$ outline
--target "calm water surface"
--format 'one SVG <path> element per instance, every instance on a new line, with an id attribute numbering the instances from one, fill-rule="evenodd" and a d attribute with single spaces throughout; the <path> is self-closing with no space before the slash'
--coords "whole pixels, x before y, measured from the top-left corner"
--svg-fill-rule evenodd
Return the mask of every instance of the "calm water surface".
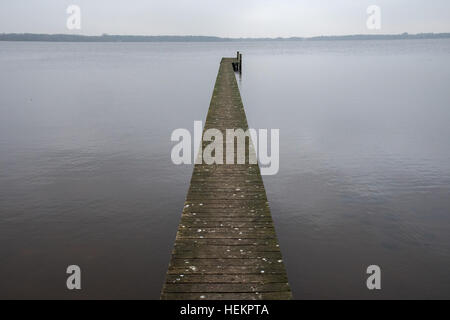
<path id="1" fill-rule="evenodd" d="M 234 56 L 236 49 L 244 52 L 244 73 L 238 79 L 250 127 L 280 129 L 280 173 L 263 177 L 295 298 L 450 298 L 450 90 L 450 40 L 419 40 L 415 41 L 372 41 L 237 43 L 0 43 L 0 298 L 158 298 L 165 275 L 192 169 L 188 166 L 174 166 L 170 159 L 170 133 L 180 126 L 192 130 L 194 120 L 205 120 L 221 56 Z M 65 287 L 65 269 L 71 263 L 82 267 L 82 292 L 69 292 Z M 365 289 L 366 267 L 377 263 L 382 269 L 382 290 L 375 293 Z"/>

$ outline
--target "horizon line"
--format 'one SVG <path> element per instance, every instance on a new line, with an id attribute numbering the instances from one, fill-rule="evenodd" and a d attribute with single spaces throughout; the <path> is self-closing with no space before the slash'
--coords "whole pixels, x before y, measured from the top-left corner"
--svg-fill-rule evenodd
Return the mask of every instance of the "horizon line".
<path id="1" fill-rule="evenodd" d="M 240 41 L 247 40 L 251 41 L 260 40 L 300 40 L 335 39 L 350 39 L 354 38 L 365 39 L 378 39 L 382 38 L 391 39 L 409 39 L 444 38 L 450 38 L 450 32 L 438 32 L 440 33 L 431 32 L 415 33 L 411 34 L 407 32 L 386 34 L 372 34 L 368 33 L 332 35 L 300 36 L 280 37 L 228 37 L 201 35 L 156 35 L 122 34 L 109 34 L 105 33 L 97 35 L 91 35 L 71 33 L 3 33 L 0 33 L 0 41 L 11 40 L 18 40 L 31 41 L 35 40 L 60 41 L 67 41 L 71 39 L 97 39 L 101 40 L 140 39 L 157 39 L 161 40 L 165 39 L 169 40 L 182 39 L 190 40 L 189 39 L 207 40 Z"/>

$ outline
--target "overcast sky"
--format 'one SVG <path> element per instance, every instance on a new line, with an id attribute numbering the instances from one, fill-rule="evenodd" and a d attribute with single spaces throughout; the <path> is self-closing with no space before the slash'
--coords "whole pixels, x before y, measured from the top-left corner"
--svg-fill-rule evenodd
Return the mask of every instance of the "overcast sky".
<path id="1" fill-rule="evenodd" d="M 367 33 L 391 33 L 450 32 L 450 0 L 225 0 L 67 0 L 0 0 L 0 33 L 78 33 L 92 35 L 105 33 L 114 34 L 171 35 L 210 35 L 226 37 L 277 37 L 327 35 Z M 378 31 L 368 30 L 366 26 L 367 15 L 366 10 L 368 5 L 378 5 L 382 11 L 382 28 Z M 80 5 L 81 11 L 81 30 L 71 31 L 66 28 L 67 7 L 72 4 Z"/>

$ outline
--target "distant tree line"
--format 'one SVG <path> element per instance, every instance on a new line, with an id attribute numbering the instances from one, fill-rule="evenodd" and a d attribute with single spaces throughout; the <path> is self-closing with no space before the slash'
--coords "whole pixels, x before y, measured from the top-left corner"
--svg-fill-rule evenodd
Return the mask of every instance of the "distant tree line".
<path id="1" fill-rule="evenodd" d="M 432 33 L 410 34 L 406 33 L 390 35 L 368 35 L 364 34 L 356 35 L 328 36 L 320 36 L 305 38 L 301 37 L 279 38 L 225 38 L 210 36 L 156 36 L 122 35 L 112 35 L 104 34 L 100 36 L 73 35 L 69 34 L 35 34 L 29 33 L 17 34 L 19 33 L 7 34 L 4 33 L 0 35 L 0 41 L 38 41 L 61 42 L 204 42 L 259 41 L 302 41 L 306 40 L 313 41 L 342 40 L 388 40 L 411 39 L 441 39 L 450 38 L 450 33 Z"/>

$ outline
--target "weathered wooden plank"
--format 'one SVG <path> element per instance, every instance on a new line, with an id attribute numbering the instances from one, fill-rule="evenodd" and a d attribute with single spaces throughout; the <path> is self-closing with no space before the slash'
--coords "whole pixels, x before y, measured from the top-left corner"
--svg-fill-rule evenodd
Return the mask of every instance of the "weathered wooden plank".
<path id="1" fill-rule="evenodd" d="M 228 245 L 227 244 L 223 245 L 211 244 L 207 242 L 203 244 L 194 243 L 191 241 L 181 242 L 181 241 L 174 246 L 174 253 L 178 256 L 184 253 L 182 251 L 198 251 L 202 250 L 209 251 L 219 251 L 228 252 L 231 254 L 240 254 L 243 252 L 253 252 L 257 253 L 270 252 L 275 252 L 279 253 L 279 248 L 275 244 L 269 245 L 258 245 L 250 244 L 238 246 Z"/>
<path id="2" fill-rule="evenodd" d="M 289 291 L 289 287 L 288 283 L 269 283 L 265 284 L 251 283 L 181 283 L 165 283 L 165 292 L 170 293 L 186 293 L 184 292 L 193 293 L 228 293 L 233 292 L 237 293 L 260 292 L 278 292 Z"/>
<path id="3" fill-rule="evenodd" d="M 200 267 L 205 266 L 213 266 L 219 268 L 226 266 L 254 266 L 259 268 L 259 273 L 265 273 L 265 268 L 269 268 L 273 265 L 275 266 L 279 265 L 282 266 L 282 258 L 267 258 L 263 260 L 263 255 L 261 255 L 261 258 L 195 258 L 191 259 L 179 258 L 175 256 L 173 257 L 171 262 L 171 266 L 177 267 L 188 266 Z"/>
<path id="4" fill-rule="evenodd" d="M 258 266 L 223 266 L 219 268 L 213 268 L 205 266 L 201 267 L 194 267 L 188 266 L 180 267 L 170 266 L 168 270 L 168 274 L 175 275 L 197 274 L 198 275 L 226 275 L 241 274 L 246 275 L 250 274 L 257 275 L 261 274 L 261 268 Z M 272 265 L 264 269 L 264 275 L 273 274 L 286 274 L 284 266 L 280 264 L 281 265 Z"/>
<path id="5" fill-rule="evenodd" d="M 220 259 L 229 258 L 227 259 L 238 258 L 246 258 L 275 259 L 282 259 L 280 251 L 274 251 L 277 249 L 272 249 L 272 251 L 256 251 L 255 248 L 237 248 L 239 249 L 222 248 L 215 246 L 203 246 L 201 247 L 178 247 L 174 249 L 173 253 L 177 258 L 188 259 L 207 258 Z"/>
<path id="6" fill-rule="evenodd" d="M 183 227 L 179 230 L 178 235 L 180 238 L 185 237 L 189 237 L 200 238 L 204 237 L 215 238 L 276 238 L 275 233 L 273 227 L 269 228 L 264 227 L 259 229 L 253 228 L 183 228 Z"/>
<path id="7" fill-rule="evenodd" d="M 176 239 L 218 239 L 216 238 L 223 239 L 276 239 L 276 238 L 275 234 L 271 235 L 259 234 L 247 234 L 243 232 L 239 234 L 217 233 L 194 234 L 184 234 L 178 233 Z"/>
<path id="8" fill-rule="evenodd" d="M 276 238 L 272 239 L 262 239 L 258 238 L 258 239 L 204 239 L 195 239 L 194 241 L 190 239 L 177 239 L 174 246 L 187 244 L 192 245 L 219 245 L 224 246 L 222 245 L 233 246 L 245 246 L 249 245 L 258 246 L 268 245 L 273 246 L 277 246 L 278 248 L 278 243 Z"/>
<path id="9" fill-rule="evenodd" d="M 183 217 L 181 220 L 180 227 L 183 228 L 192 228 L 190 229 L 205 228 L 212 229 L 223 228 L 224 230 L 235 229 L 239 230 L 240 229 L 262 229 L 273 228 L 272 221 L 268 220 L 269 219 L 254 221 L 225 221 L 217 220 L 199 219 L 197 218 L 195 219 Z"/>
<path id="10" fill-rule="evenodd" d="M 241 284 L 250 283 L 260 284 L 275 283 L 287 283 L 288 280 L 286 274 L 270 274 L 262 276 L 258 274 L 244 274 L 222 275 L 208 275 L 188 274 L 186 275 L 168 275 L 165 282 L 172 283 L 237 283 Z"/>
<path id="11" fill-rule="evenodd" d="M 271 224 L 272 220 L 270 216 L 259 217 L 249 217 L 245 216 L 240 218 L 231 216 L 219 215 L 206 215 L 202 218 L 193 216 L 188 216 L 186 215 L 182 216 L 181 222 L 184 222 L 192 224 L 199 223 L 205 223 L 209 224 L 216 223 L 220 224 L 220 226 L 233 226 L 238 223 L 251 223 L 256 226 L 258 223 L 263 224 Z"/>
<path id="12" fill-rule="evenodd" d="M 203 294 L 195 293 L 163 293 L 160 299 L 167 300 L 288 300 L 292 298 L 289 290 L 284 292 L 266 292 L 262 293 L 258 292 L 240 293 L 201 293 Z"/>
<path id="13" fill-rule="evenodd" d="M 164 286 L 160 299 L 228 299 L 232 300 L 291 299 L 292 297 L 265 190 L 258 164 L 249 164 L 249 155 L 253 150 L 250 138 L 246 141 L 245 158 L 239 157 L 246 164 L 227 164 L 224 151 L 224 164 L 209 165 L 204 163 L 195 165 L 185 203 L 182 212 L 181 219 Z M 224 138 L 226 129 L 248 129 L 248 125 L 232 65 L 237 60 L 230 58 L 224 58 L 221 63 L 204 129 L 214 128 L 222 131 Z M 202 142 L 204 148 L 210 142 Z M 239 158 L 235 154 L 235 162 Z"/>

